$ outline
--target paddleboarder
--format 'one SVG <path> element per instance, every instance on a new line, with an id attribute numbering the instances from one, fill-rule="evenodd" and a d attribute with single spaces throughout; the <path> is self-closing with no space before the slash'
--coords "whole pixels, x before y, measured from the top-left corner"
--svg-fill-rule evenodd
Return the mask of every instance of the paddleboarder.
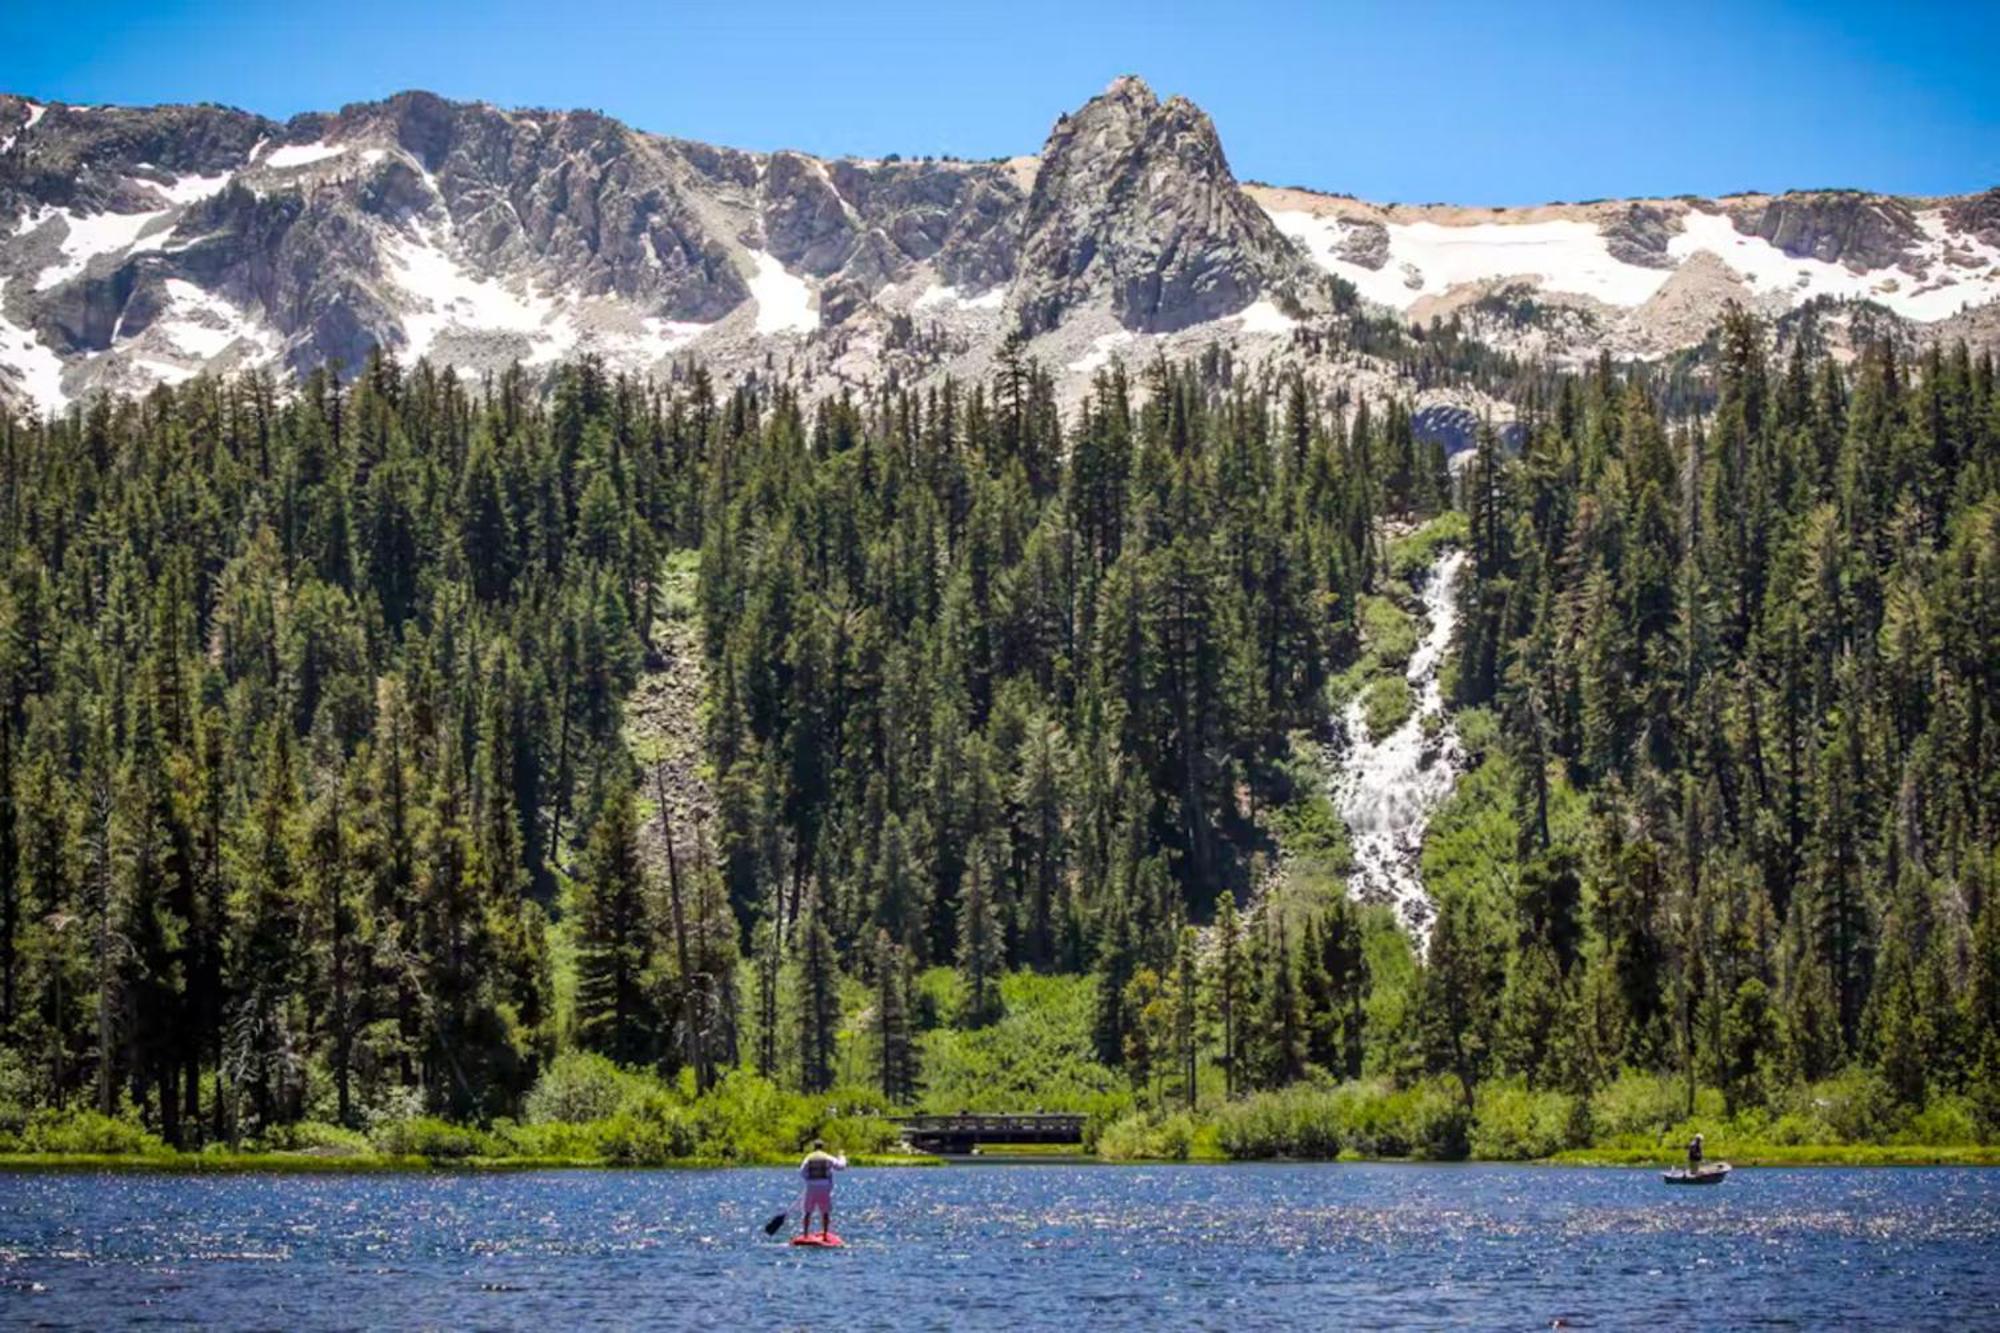
<path id="1" fill-rule="evenodd" d="M 831 1237 L 830 1224 L 833 1188 L 833 1173 L 848 1166 L 845 1156 L 826 1153 L 823 1141 L 815 1139 L 811 1150 L 801 1163 L 800 1174 L 805 1183 L 801 1237 L 809 1235 L 811 1219 L 816 1211 L 822 1220 L 821 1237 Z"/>

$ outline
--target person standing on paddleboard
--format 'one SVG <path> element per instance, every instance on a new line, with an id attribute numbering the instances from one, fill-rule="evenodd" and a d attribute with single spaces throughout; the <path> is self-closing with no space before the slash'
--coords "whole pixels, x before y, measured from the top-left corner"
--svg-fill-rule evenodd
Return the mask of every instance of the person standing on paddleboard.
<path id="1" fill-rule="evenodd" d="M 801 1236 L 810 1235 L 810 1223 L 815 1212 L 820 1213 L 822 1224 L 821 1237 L 829 1237 L 833 1188 L 833 1172 L 847 1168 L 846 1157 L 827 1153 L 822 1140 L 815 1140 L 808 1155 L 801 1161 L 800 1174 L 805 1182 Z"/>

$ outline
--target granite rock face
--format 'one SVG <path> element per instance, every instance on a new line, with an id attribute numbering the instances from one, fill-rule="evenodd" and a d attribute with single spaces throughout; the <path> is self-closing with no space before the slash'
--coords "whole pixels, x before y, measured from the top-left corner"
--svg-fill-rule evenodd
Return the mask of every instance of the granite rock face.
<path id="1" fill-rule="evenodd" d="M 1372 270 L 1381 270 L 1388 261 L 1390 249 L 1389 235 L 1386 226 L 1378 221 L 1363 219 L 1348 222 L 1338 248 L 1339 257 L 1347 262 Z"/>
<path id="2" fill-rule="evenodd" d="M 840 323 L 925 263 L 939 281 L 974 294 L 1013 280 L 1026 193 L 1006 163 L 822 161 L 793 151 L 761 155 L 642 133 L 592 111 L 506 110 L 411 92 L 280 123 L 224 107 L 80 108 L 0 95 L 0 311 L 19 342 L 37 342 L 65 361 L 99 356 L 162 322 L 176 301 L 210 309 L 254 343 L 259 358 L 297 371 L 333 361 L 352 370 L 376 347 L 449 359 L 441 340 L 552 359 L 575 345 L 558 309 L 587 304 L 627 327 L 670 326 L 688 338 L 756 304 L 750 284 L 764 255 L 811 288 L 822 323 Z M 195 338 L 184 373 L 215 364 L 214 338 Z M 106 371 L 67 366 L 63 382 L 84 391 Z M 635 362 L 657 359 L 669 342 L 636 338 Z M 498 344 L 480 322 L 511 302 Z"/>
<path id="3" fill-rule="evenodd" d="M 2000 187 L 1951 201 L 1944 209 L 1946 221 L 1953 230 L 1971 235 L 1987 245 L 2000 249 Z"/>
<path id="4" fill-rule="evenodd" d="M 1910 207 L 1899 199 L 1850 191 L 1791 193 L 1754 206 L 1732 209 L 1730 217 L 1738 233 L 1762 238 L 1791 256 L 1841 263 L 1857 272 L 1905 265 L 1923 236 Z"/>
<path id="5" fill-rule="evenodd" d="M 1163 333 L 1237 313 L 1264 295 L 1282 293 L 1294 301 L 1310 286 L 1311 270 L 1299 252 L 1237 185 L 1208 116 L 1182 97 L 1161 103 L 1139 79 L 1120 78 L 1104 93 L 1058 123 L 1048 139 L 1022 226 L 1020 267 L 1012 300 L 1025 330 L 1052 329 L 1073 307 L 1105 301 L 1124 328 Z"/>
<path id="6" fill-rule="evenodd" d="M 596 112 L 508 109 L 411 92 L 280 122 L 224 106 L 77 107 L 0 94 L 0 405 L 60 406 L 99 389 L 131 389 L 255 365 L 295 373 L 330 364 L 352 373 L 378 348 L 476 373 L 594 353 L 617 369 L 658 374 L 693 353 L 728 378 L 783 364 L 847 387 L 877 375 L 982 374 L 1005 336 L 1023 330 L 1064 374 L 1082 381 L 1110 355 L 1141 355 L 1140 339 L 1185 353 L 1203 339 L 1248 339 L 1264 352 L 1343 300 L 1325 265 L 1351 264 L 1346 279 L 1401 271 L 1413 293 L 1424 277 L 1395 251 L 1403 218 L 1352 200 L 1337 206 L 1338 224 L 1279 227 L 1271 212 L 1323 206 L 1237 183 L 1210 118 L 1184 98 L 1160 99 L 1138 78 L 1123 78 L 1055 125 L 1038 157 L 1003 160 L 817 158 L 794 150 L 756 153 L 641 132 Z M 1871 298 L 1966 292 L 1970 306 L 2000 282 L 2000 191 L 1941 202 L 1837 191 L 1722 201 L 1637 201 L 1592 213 L 1614 261 L 1672 272 L 1661 296 L 1697 288 L 1672 337 L 1732 291 L 1782 308 L 1793 290 L 1756 290 L 1675 253 L 1687 206 L 1728 216 L 1738 234 L 1863 274 Z M 1485 236 L 1496 272 L 1461 271 L 1460 294 L 1516 270 L 1513 251 Z M 1426 245 L 1449 244 L 1449 206 L 1412 206 Z M 1564 348 L 1611 336 L 1562 312 Z M 1404 309 L 1411 298 L 1376 282 L 1373 298 Z"/>
<path id="7" fill-rule="evenodd" d="M 1648 267 L 1668 269 L 1676 266 L 1668 251 L 1668 243 L 1679 228 L 1679 217 L 1655 205 L 1634 203 L 1601 228 L 1609 254 L 1623 262 Z"/>

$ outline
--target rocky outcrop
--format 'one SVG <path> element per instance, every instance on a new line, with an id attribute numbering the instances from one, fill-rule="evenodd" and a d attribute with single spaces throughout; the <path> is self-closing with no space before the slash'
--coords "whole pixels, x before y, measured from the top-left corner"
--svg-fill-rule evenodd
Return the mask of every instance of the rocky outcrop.
<path id="1" fill-rule="evenodd" d="M 870 226 L 878 227 L 904 258 L 913 263 L 929 262 L 943 281 L 963 291 L 980 291 L 1010 281 L 1015 273 L 1017 232 L 1026 197 L 1003 166 L 995 164 L 895 162 L 866 164 L 843 160 L 826 164 L 833 185 Z"/>
<path id="2" fill-rule="evenodd" d="M 1336 252 L 1337 256 L 1343 260 L 1371 270 L 1380 270 L 1387 263 L 1390 249 L 1387 228 L 1382 222 L 1370 219 L 1360 219 L 1347 222 Z"/>
<path id="3" fill-rule="evenodd" d="M 1952 230 L 1971 235 L 1987 245 L 2000 248 L 2000 186 L 1979 194 L 1966 196 L 1949 202 L 1944 209 L 1945 221 Z"/>
<path id="4" fill-rule="evenodd" d="M 1729 210 L 1736 231 L 1764 239 L 1791 256 L 1840 263 L 1859 273 L 1907 264 L 1922 234 L 1908 205 L 1898 199 L 1851 191 L 1797 192 Z"/>
<path id="5" fill-rule="evenodd" d="M 1051 329 L 1074 307 L 1101 301 L 1130 330 L 1159 333 L 1234 314 L 1267 293 L 1296 294 L 1307 286 L 1305 260 L 1235 183 L 1209 117 L 1183 98 L 1160 103 L 1145 83 L 1127 76 L 1058 124 L 1048 138 L 1022 227 L 1020 267 L 1012 300 L 1022 326 L 1030 332 Z"/>
<path id="6" fill-rule="evenodd" d="M 0 140 L 12 140 L 12 148 L 0 156 L 0 219 L 12 212 L 46 206 L 89 212 L 133 213 L 162 207 L 158 186 L 183 176 L 213 176 L 241 167 L 258 141 L 281 133 L 281 126 L 248 113 L 216 106 L 92 107 L 35 104 L 18 97 L 0 97 Z M 38 107 L 32 130 L 27 128 L 31 107 Z"/>
<path id="7" fill-rule="evenodd" d="M 772 254 L 788 267 L 829 280 L 841 299 L 822 305 L 823 322 L 833 324 L 918 263 L 929 263 L 945 283 L 972 292 L 1010 281 L 1014 271 L 1016 232 L 1025 197 L 1004 173 L 992 164 L 822 162 L 792 152 L 773 155 L 763 181 L 763 228 Z"/>
<path id="8" fill-rule="evenodd" d="M 451 103 L 427 93 L 405 93 L 381 103 L 348 107 L 325 124 L 293 123 L 290 138 L 312 133 L 319 142 L 348 145 L 350 155 L 385 142 L 402 152 L 381 158 L 363 179 L 378 188 L 414 168 L 445 215 L 461 255 L 477 273 L 513 272 L 526 267 L 547 284 L 585 296 L 618 296 L 667 319 L 704 322 L 720 318 L 749 295 L 727 247 L 688 199 L 686 164 L 663 145 L 593 112 L 505 112 L 480 104 Z"/>
<path id="9" fill-rule="evenodd" d="M 761 185 L 764 232 L 768 251 L 788 268 L 827 278 L 841 269 L 856 244 L 858 220 L 838 193 L 822 164 L 795 152 L 780 152 L 770 157 Z"/>
<path id="10" fill-rule="evenodd" d="M 1679 216 L 1655 205 L 1634 202 L 1600 228 L 1610 254 L 1621 262 L 1667 270 L 1676 266 L 1668 251 L 1668 242 L 1681 229 Z"/>

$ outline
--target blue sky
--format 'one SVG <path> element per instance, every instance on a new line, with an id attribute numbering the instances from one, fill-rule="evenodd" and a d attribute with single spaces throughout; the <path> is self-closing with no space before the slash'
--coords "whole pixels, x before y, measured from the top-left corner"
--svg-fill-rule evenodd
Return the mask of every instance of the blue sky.
<path id="1" fill-rule="evenodd" d="M 599 0 L 491 0 L 434 4 L 365 0 L 309 5 L 237 0 L 5 0 L 0 5 L 0 89 L 81 103 L 213 100 L 280 117 L 415 87 L 502 104 L 597 108 L 645 129 L 749 148 L 793 147 L 819 153 L 1000 155 L 1036 150 L 1055 118 L 1127 71 L 1194 99 L 1213 115 L 1238 175 L 1384 200 L 1515 204 L 1605 196 L 1851 185 L 1910 193 L 1960 192 L 2000 184 L 2000 3 L 1630 4 L 1397 3 L 1388 5 L 1011 0 L 996 4 L 870 2 L 613 5 Z"/>

